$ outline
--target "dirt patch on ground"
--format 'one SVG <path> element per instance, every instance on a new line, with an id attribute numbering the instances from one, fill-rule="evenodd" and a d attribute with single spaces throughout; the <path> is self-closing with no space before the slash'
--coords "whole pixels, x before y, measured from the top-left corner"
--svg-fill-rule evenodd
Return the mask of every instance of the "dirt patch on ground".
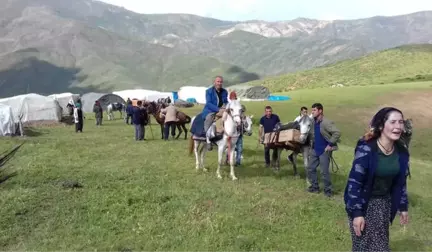
<path id="1" fill-rule="evenodd" d="M 395 107 L 401 110 L 404 114 L 405 119 L 411 118 L 413 121 L 414 129 L 422 129 L 429 128 L 432 123 L 432 91 L 423 92 L 419 91 L 407 91 L 405 92 L 395 92 L 379 95 L 374 102 L 377 105 L 372 107 L 364 108 L 349 109 L 349 113 L 344 109 L 341 111 L 340 116 L 345 116 L 348 114 L 355 117 L 355 121 L 364 126 L 364 130 L 366 130 L 372 118 L 379 109 L 389 106 Z"/>
<path id="2" fill-rule="evenodd" d="M 429 128 L 432 123 L 432 91 L 407 91 L 403 92 L 396 92 L 383 95 L 378 97 L 378 102 L 383 105 L 379 107 L 392 106 L 398 108 L 403 112 L 406 119 L 410 118 L 414 120 L 413 121 L 414 128 Z"/>
<path id="3" fill-rule="evenodd" d="M 47 128 L 51 127 L 55 127 L 64 126 L 64 123 L 56 121 L 30 121 L 32 122 L 27 122 L 23 123 L 23 127 L 47 127 Z"/>

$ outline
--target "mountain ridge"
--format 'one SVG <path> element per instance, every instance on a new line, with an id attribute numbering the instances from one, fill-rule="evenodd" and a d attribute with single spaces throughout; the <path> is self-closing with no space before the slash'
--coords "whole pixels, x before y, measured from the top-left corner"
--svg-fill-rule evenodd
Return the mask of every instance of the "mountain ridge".
<path id="1" fill-rule="evenodd" d="M 362 20 L 325 22 L 317 20 L 302 18 L 271 24 L 263 23 L 248 25 L 244 22 L 227 21 L 187 14 L 139 14 L 100 1 L 78 0 L 72 2 L 64 0 L 5 0 L 5 4 L 0 7 L 0 72 L 14 71 L 16 64 L 31 66 L 24 74 L 29 79 L 11 82 L 11 74 L 5 74 L 9 79 L 0 79 L 0 92 L 10 95 L 25 92 L 32 81 L 31 90 L 35 92 L 48 93 L 58 90 L 68 91 L 74 88 L 102 92 L 139 87 L 164 91 L 175 90 L 184 85 L 207 86 L 214 75 L 225 75 L 229 85 L 281 74 L 305 70 L 348 59 L 357 58 L 372 52 L 412 43 L 432 43 L 432 11 L 426 11 L 392 17 L 376 17 Z M 66 72 L 68 78 L 61 82 L 37 76 L 37 60 L 51 65 L 49 75 Z M 61 69 L 74 69 L 75 77 Z M 285 37 L 273 32 L 277 27 Z"/>

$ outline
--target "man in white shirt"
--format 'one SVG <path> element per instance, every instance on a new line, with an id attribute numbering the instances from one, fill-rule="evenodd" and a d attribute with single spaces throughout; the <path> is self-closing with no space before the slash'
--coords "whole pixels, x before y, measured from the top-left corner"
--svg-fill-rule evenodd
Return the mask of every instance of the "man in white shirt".
<path id="1" fill-rule="evenodd" d="M 308 111 L 307 107 L 303 106 L 304 107 L 301 107 L 299 116 L 296 117 L 294 121 L 296 122 L 300 122 L 299 121 L 303 116 L 307 116 L 308 115 Z M 287 156 L 288 161 L 290 162 L 294 162 L 293 159 L 293 151 L 291 154 Z M 313 118 L 312 114 L 311 114 L 308 116 L 312 119 Z"/>
<path id="2" fill-rule="evenodd" d="M 301 118 L 303 115 L 307 115 L 308 114 L 308 110 L 307 108 L 303 106 L 302 108 L 301 106 L 300 115 L 296 117 L 294 121 L 298 122 Z M 312 118 L 312 115 L 309 116 Z"/>

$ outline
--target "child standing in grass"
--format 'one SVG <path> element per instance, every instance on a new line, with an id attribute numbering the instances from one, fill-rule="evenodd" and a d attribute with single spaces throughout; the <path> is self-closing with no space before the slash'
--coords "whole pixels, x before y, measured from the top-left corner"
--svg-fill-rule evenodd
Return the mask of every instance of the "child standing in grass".
<path id="1" fill-rule="evenodd" d="M 390 251 L 389 244 L 389 226 L 393 221 L 398 211 L 400 212 L 400 223 L 405 226 L 408 222 L 408 202 L 406 184 L 406 178 L 409 173 L 409 153 L 404 144 L 401 143 L 400 138 L 404 130 L 404 120 L 402 112 L 396 108 L 388 107 L 380 110 L 373 118 L 371 124 L 371 131 L 358 141 L 355 151 L 355 155 L 345 192 L 344 198 L 349 219 L 350 229 L 352 237 L 352 251 Z"/>

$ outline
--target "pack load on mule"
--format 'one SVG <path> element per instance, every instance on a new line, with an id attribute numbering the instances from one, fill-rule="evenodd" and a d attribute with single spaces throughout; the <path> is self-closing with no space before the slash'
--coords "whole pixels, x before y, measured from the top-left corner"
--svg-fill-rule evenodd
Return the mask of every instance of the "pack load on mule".
<path id="1" fill-rule="evenodd" d="M 293 146 L 299 144 L 300 142 L 300 135 L 301 135 L 299 123 L 297 122 L 290 122 L 284 125 L 278 123 L 272 132 L 266 133 L 264 134 L 264 138 L 263 140 L 264 144 L 275 145 L 275 146 L 280 145 L 289 145 Z"/>

